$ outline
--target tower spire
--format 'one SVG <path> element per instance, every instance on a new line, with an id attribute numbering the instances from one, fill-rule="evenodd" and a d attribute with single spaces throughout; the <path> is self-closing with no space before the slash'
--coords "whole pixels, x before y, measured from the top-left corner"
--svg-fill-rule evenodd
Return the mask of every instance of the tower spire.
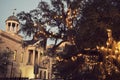
<path id="1" fill-rule="evenodd" d="M 15 11 L 18 9 L 14 8 L 16 9 L 13 9 L 13 17 L 15 15 Z"/>

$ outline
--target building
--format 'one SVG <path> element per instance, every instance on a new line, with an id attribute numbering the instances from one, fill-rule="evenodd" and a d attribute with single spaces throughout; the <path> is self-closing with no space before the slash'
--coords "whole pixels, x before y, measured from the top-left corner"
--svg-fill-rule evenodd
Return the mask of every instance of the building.
<path id="1" fill-rule="evenodd" d="M 0 46 L 0 51 L 5 50 L 10 50 L 14 52 L 13 56 L 12 54 L 11 62 L 8 68 L 8 71 L 6 72 L 11 73 L 6 75 L 10 77 L 16 76 L 16 77 L 20 76 L 20 73 L 21 75 L 19 68 L 18 70 L 19 66 L 19 63 L 21 63 L 21 60 L 22 56 L 21 55 L 24 51 L 21 45 L 22 37 L 23 36 L 18 35 L 17 32 L 19 29 L 19 24 L 20 24 L 17 18 L 13 15 L 9 17 L 8 18 L 5 22 L 6 24 L 5 28 L 6 26 L 6 30 L 4 31 L 0 30 L 0 43 L 1 41 Z M 14 71 L 15 73 L 16 74 L 13 73 Z M 20 55 L 20 59 L 19 57 Z"/>
<path id="2" fill-rule="evenodd" d="M 12 16 L 8 17 L 6 21 L 5 20 L 6 25 L 6 29 L 5 31 L 1 30 L 0 31 L 0 51 L 8 49 L 14 52 L 10 60 L 11 62 L 8 67 L 7 76 L 5 77 L 18 77 L 35 78 L 44 79 L 48 79 L 50 80 L 51 78 L 51 61 L 50 57 L 46 56 L 45 54 L 45 50 L 42 46 L 38 46 L 38 43 L 42 42 L 38 40 L 39 41 L 34 41 L 30 40 L 28 41 L 24 41 L 22 36 L 17 33 L 19 29 L 20 23 L 16 16 L 13 14 Z M 24 42 L 26 46 L 24 47 L 22 46 L 23 42 Z"/>

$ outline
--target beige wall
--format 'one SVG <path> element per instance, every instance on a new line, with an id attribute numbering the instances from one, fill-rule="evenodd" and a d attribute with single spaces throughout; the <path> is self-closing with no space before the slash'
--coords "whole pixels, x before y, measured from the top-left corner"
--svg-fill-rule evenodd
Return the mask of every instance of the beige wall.
<path id="1" fill-rule="evenodd" d="M 35 62 L 34 64 L 35 56 L 35 51 L 39 52 L 37 54 L 38 59 L 36 60 L 38 60 L 37 63 L 39 66 L 39 67 L 42 66 L 42 68 L 39 68 L 39 70 L 40 72 L 42 70 L 42 76 L 45 76 L 44 75 L 43 71 L 44 72 L 46 72 L 46 79 L 48 79 L 48 72 L 49 74 L 51 70 L 50 69 L 50 65 L 48 61 L 47 65 L 43 65 L 43 61 L 50 58 L 48 58 L 48 57 L 44 55 L 44 49 L 40 47 L 38 49 L 36 46 L 32 45 L 30 45 L 24 48 L 22 48 L 22 37 L 19 36 L 15 34 L 6 32 L 0 30 L 0 37 L 2 40 L 2 42 L 0 44 L 0 51 L 6 49 L 7 47 L 11 50 L 15 52 L 16 52 L 16 55 L 15 59 L 13 54 L 11 61 L 13 62 L 9 65 L 8 70 L 7 78 L 8 77 L 21 77 L 19 76 L 23 77 L 34 78 L 34 68 Z M 33 53 L 32 64 L 28 64 L 29 52 L 29 50 L 33 50 Z M 12 76 L 11 73 L 11 69 L 12 71 Z M 42 69 L 43 67 L 45 69 Z M 41 73 L 37 74 L 39 75 Z M 44 77 L 41 77 L 43 78 L 44 78 Z"/>
<path id="2" fill-rule="evenodd" d="M 15 53 L 11 55 L 11 60 L 8 68 L 8 72 L 7 77 L 14 77 L 12 76 L 16 77 L 19 77 L 20 75 L 20 71 L 19 67 L 21 63 L 21 56 L 22 58 L 21 54 L 25 51 L 24 50 L 22 47 L 21 42 L 22 38 L 15 34 L 11 34 L 0 30 L 0 36 L 1 40 L 0 45 L 0 51 L 5 50 L 9 48 L 10 50 L 14 52 Z"/>

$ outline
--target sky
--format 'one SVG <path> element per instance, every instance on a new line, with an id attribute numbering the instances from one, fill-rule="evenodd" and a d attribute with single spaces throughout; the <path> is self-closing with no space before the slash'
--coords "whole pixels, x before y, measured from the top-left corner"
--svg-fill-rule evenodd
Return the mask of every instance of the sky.
<path id="1" fill-rule="evenodd" d="M 29 12 L 31 10 L 36 8 L 38 4 L 41 0 L 0 0 L 0 29 L 5 30 L 5 20 L 10 16 L 13 14 L 14 9 L 16 9 L 15 13 L 18 13 L 22 11 Z"/>
<path id="2" fill-rule="evenodd" d="M 15 12 L 16 14 L 22 11 L 28 12 L 33 9 L 35 9 L 38 5 L 38 3 L 42 0 L 0 0 L 0 30 L 5 30 L 5 21 L 9 16 L 13 15 L 14 8 L 15 9 L 17 10 Z M 48 40 L 48 44 L 51 44 L 55 41 Z M 49 0 L 45 0 L 48 1 L 49 3 Z"/>

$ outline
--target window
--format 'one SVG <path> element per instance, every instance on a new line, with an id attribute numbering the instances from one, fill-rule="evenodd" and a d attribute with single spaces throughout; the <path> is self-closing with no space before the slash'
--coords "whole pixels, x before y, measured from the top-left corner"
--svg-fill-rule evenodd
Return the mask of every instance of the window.
<path id="1" fill-rule="evenodd" d="M 18 28 L 18 23 L 17 26 Z"/>
<path id="2" fill-rule="evenodd" d="M 35 51 L 35 64 L 39 63 L 38 62 L 38 51 Z"/>
<path id="3" fill-rule="evenodd" d="M 17 50 L 15 50 L 13 56 L 13 60 L 16 60 Z"/>
<path id="4" fill-rule="evenodd" d="M 23 55 L 24 53 L 22 51 L 21 56 L 21 64 L 23 61 Z"/>
<path id="5" fill-rule="evenodd" d="M 8 24 L 9 28 L 11 25 L 10 21 Z"/>
<path id="6" fill-rule="evenodd" d="M 44 79 L 46 79 L 46 71 L 44 71 Z"/>
<path id="7" fill-rule="evenodd" d="M 43 56 L 43 51 L 40 51 L 40 56 Z"/>
<path id="8" fill-rule="evenodd" d="M 15 23 L 12 23 L 12 27 L 14 28 L 15 27 Z"/>
<path id="9" fill-rule="evenodd" d="M 48 73 L 48 80 L 50 77 L 50 73 Z"/>
<path id="10" fill-rule="evenodd" d="M 44 55 L 42 54 L 44 53 L 40 53 L 40 56 Z"/>
<path id="11" fill-rule="evenodd" d="M 29 50 L 28 53 L 28 64 L 30 64 L 31 65 L 33 61 L 33 50 Z"/>
<path id="12" fill-rule="evenodd" d="M 42 79 L 42 71 L 40 70 L 39 78 Z"/>

